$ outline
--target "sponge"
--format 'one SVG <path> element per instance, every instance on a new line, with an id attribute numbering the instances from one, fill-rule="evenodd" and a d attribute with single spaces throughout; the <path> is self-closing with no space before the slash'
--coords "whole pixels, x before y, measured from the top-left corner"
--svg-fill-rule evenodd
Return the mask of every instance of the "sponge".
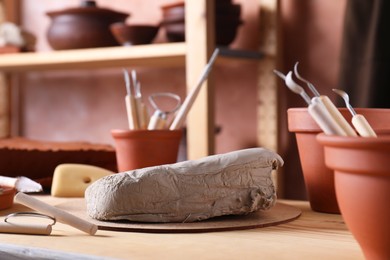
<path id="1" fill-rule="evenodd" d="M 90 165 L 78 164 L 60 164 L 54 170 L 52 186 L 51 191 L 51 195 L 57 197 L 84 197 L 84 193 L 87 187 L 94 182 L 99 179 L 105 176 L 110 175 L 115 173 L 109 170 L 99 167 Z"/>

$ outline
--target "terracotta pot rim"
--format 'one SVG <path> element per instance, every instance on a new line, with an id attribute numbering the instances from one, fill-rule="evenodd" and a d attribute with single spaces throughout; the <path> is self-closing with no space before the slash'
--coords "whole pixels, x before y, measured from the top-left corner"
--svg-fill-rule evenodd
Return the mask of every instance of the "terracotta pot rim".
<path id="1" fill-rule="evenodd" d="M 330 147 L 350 148 L 375 149 L 382 148 L 380 149 L 386 148 L 390 153 L 390 134 L 380 135 L 379 134 L 377 138 L 373 137 L 366 138 L 362 137 L 337 136 L 333 135 L 327 135 L 323 133 L 319 133 L 316 138 L 322 145 Z"/>
<path id="2" fill-rule="evenodd" d="M 322 131 L 312 118 L 310 116 L 308 112 L 308 107 L 295 107 L 293 108 L 288 108 L 287 110 L 288 128 L 289 132 L 298 133 L 321 133 Z M 379 115 L 383 116 L 388 114 L 390 117 L 390 109 L 386 108 L 363 108 L 359 107 L 353 109 L 359 114 L 363 114 L 367 117 L 375 117 L 375 115 Z M 377 124 L 372 128 L 378 133 L 386 133 L 390 132 L 390 128 L 384 125 Z M 350 113 L 347 108 L 343 107 L 339 107 L 340 112 L 346 117 L 351 117 Z"/>
<path id="3" fill-rule="evenodd" d="M 167 129 L 159 130 L 137 130 L 113 129 L 112 128 L 111 133 L 114 138 L 122 138 L 137 137 L 141 137 L 150 138 L 157 137 L 162 138 L 160 137 L 172 138 L 176 138 L 176 137 L 181 135 L 182 134 L 182 130 L 181 129 L 177 130 L 165 130 Z"/>
<path id="4" fill-rule="evenodd" d="M 370 111 L 381 112 L 385 112 L 389 113 L 390 109 L 390 108 L 372 108 L 358 107 L 354 107 L 354 110 L 358 111 Z M 306 107 L 290 107 L 292 108 L 288 108 L 287 111 L 298 112 L 308 111 L 307 110 L 309 109 Z M 343 111 L 344 110 L 349 110 L 345 107 L 339 107 L 337 108 Z"/>

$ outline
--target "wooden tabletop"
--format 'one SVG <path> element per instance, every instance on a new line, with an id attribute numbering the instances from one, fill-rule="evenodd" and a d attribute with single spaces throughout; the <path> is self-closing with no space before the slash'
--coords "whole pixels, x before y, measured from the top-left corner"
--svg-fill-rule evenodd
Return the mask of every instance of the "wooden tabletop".
<path id="1" fill-rule="evenodd" d="M 0 234 L 0 255 L 7 251 L 14 252 L 26 247 L 31 249 L 30 253 L 38 252 L 46 254 L 76 259 L 73 254 L 83 254 L 77 255 L 77 259 L 100 259 L 104 258 L 117 259 L 265 259 L 344 259 L 364 259 L 362 252 L 356 241 L 346 227 L 340 215 L 318 213 L 311 211 L 308 202 L 298 201 L 279 201 L 302 209 L 302 214 L 298 219 L 288 223 L 270 227 L 251 229 L 247 230 L 186 234 L 167 234 L 105 231 L 99 230 L 95 236 L 90 236 L 70 226 L 60 223 L 54 224 L 51 236 L 7 234 Z M 60 199 L 49 196 L 38 196 L 42 200 L 53 205 L 63 203 L 67 199 Z M 18 204 L 12 209 L 0 212 L 0 221 L 3 221 L 3 216 L 14 211 Z"/>

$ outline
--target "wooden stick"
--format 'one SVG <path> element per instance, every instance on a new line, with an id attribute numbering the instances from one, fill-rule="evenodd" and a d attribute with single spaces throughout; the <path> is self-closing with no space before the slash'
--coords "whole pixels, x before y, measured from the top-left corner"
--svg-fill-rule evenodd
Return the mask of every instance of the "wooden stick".
<path id="1" fill-rule="evenodd" d="M 20 192 L 15 195 L 14 200 L 16 202 L 22 204 L 35 210 L 39 212 L 50 216 L 54 218 L 58 221 L 72 226 L 78 229 L 91 235 L 94 235 L 97 231 L 97 226 L 87 221 L 77 217 L 64 211 L 54 207 L 39 200 L 23 193 Z"/>
<path id="2" fill-rule="evenodd" d="M 170 127 L 170 130 L 176 130 L 181 128 L 189 111 L 191 108 L 198 94 L 199 93 L 204 81 L 206 80 L 214 62 L 219 52 L 219 49 L 217 48 L 212 55 L 209 62 L 206 66 L 195 88 L 193 88 L 186 98 L 182 105 L 178 111 L 176 116 L 173 121 Z"/>
<path id="3" fill-rule="evenodd" d="M 5 223 L 0 223 L 0 233 L 24 234 L 45 235 L 50 235 L 52 230 L 52 226 L 48 224 L 18 224 L 3 222 Z"/>

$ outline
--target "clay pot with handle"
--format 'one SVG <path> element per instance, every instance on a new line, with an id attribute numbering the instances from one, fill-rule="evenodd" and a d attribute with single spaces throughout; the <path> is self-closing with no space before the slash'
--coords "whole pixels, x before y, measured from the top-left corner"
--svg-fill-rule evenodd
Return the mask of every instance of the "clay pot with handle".
<path id="1" fill-rule="evenodd" d="M 89 48 L 113 46 L 119 45 L 110 31 L 110 25 L 116 22 L 124 22 L 129 15 L 129 14 L 98 7 L 94 1 L 82 1 L 80 7 L 71 8 L 57 11 L 48 12 L 47 14 L 52 20 L 47 32 L 47 39 L 52 48 L 56 50 Z"/>

